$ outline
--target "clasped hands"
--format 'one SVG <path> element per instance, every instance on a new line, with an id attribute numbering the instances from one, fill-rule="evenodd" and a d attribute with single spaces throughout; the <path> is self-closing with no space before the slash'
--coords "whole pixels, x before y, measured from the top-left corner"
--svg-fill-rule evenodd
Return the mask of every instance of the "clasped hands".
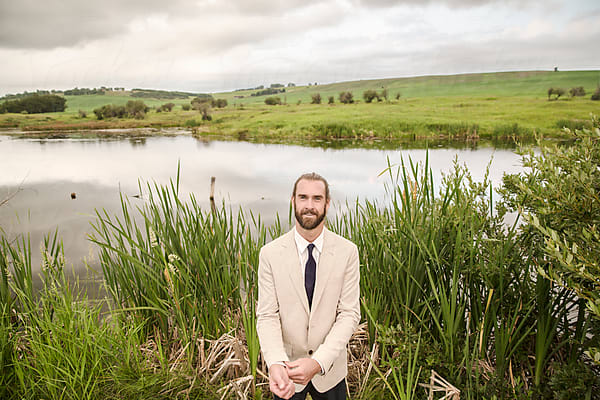
<path id="1" fill-rule="evenodd" d="M 316 360 L 309 358 L 301 358 L 297 360 L 289 362 L 285 362 L 286 367 L 279 364 L 275 364 L 271 365 L 269 373 L 269 386 L 272 393 L 283 399 L 289 399 L 294 395 L 295 391 L 294 383 L 305 385 L 322 369 Z"/>

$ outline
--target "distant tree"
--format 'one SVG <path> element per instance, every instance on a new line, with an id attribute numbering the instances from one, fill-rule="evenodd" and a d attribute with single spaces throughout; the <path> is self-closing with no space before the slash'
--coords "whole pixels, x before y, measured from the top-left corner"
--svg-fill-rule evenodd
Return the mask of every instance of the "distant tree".
<path id="1" fill-rule="evenodd" d="M 189 104 L 182 104 L 182 110 L 187 111 L 189 111 L 191 109 L 191 105 Z"/>
<path id="2" fill-rule="evenodd" d="M 291 82 L 287 84 L 287 87 L 295 87 L 296 86 L 295 83 L 293 83 Z"/>
<path id="3" fill-rule="evenodd" d="M 209 97 L 197 97 L 191 100 L 191 106 L 194 110 L 201 111 L 201 108 L 203 108 L 205 103 L 210 105 L 210 104 L 213 100 L 211 95 L 210 99 Z"/>
<path id="4" fill-rule="evenodd" d="M 385 87 L 380 94 L 378 100 L 382 98 L 386 100 L 387 102 L 388 98 L 388 91 Z"/>
<path id="5" fill-rule="evenodd" d="M 582 97 L 586 95 L 585 90 L 583 86 L 578 86 L 580 87 L 572 87 L 569 91 L 570 96 L 573 97 Z"/>
<path id="6" fill-rule="evenodd" d="M 334 104 L 334 96 L 329 96 L 328 99 L 328 104 Z"/>
<path id="7" fill-rule="evenodd" d="M 353 96 L 351 92 L 346 91 L 339 93 L 339 98 L 341 103 L 345 104 L 349 104 L 354 102 Z"/>
<path id="8" fill-rule="evenodd" d="M 86 112 L 82 110 L 78 110 L 78 114 L 80 118 L 85 118 L 87 117 L 87 113 Z"/>
<path id="9" fill-rule="evenodd" d="M 222 108 L 226 107 L 228 103 L 226 99 L 216 99 L 211 101 L 212 106 L 218 108 Z"/>
<path id="10" fill-rule="evenodd" d="M 396 100 L 399 100 L 401 96 L 401 94 L 399 91 L 396 95 Z"/>
<path id="11" fill-rule="evenodd" d="M 63 112 L 66 108 L 66 99 L 61 96 L 49 94 L 37 95 L 39 94 L 34 94 L 19 99 L 6 101 L 0 105 L 0 113 L 27 113 L 31 114 L 53 112 Z"/>
<path id="12" fill-rule="evenodd" d="M 322 101 L 320 93 L 316 93 L 311 95 L 312 99 L 311 104 L 321 104 L 321 100 Z"/>
<path id="13" fill-rule="evenodd" d="M 374 90 L 367 90 L 363 92 L 363 97 L 366 103 L 371 103 L 375 98 L 379 99 L 379 97 L 376 91 Z"/>
<path id="14" fill-rule="evenodd" d="M 565 89 L 561 88 L 556 88 L 552 87 L 548 89 L 548 97 L 549 101 L 552 95 L 556 95 L 555 100 L 559 100 L 557 99 L 566 93 Z"/>
<path id="15" fill-rule="evenodd" d="M 280 97 L 268 97 L 263 101 L 268 105 L 281 105 L 282 103 Z"/>
<path id="16" fill-rule="evenodd" d="M 273 83 L 275 84 L 271 84 L 270 87 L 271 88 L 283 88 L 284 86 L 283 84 L 277 83 Z"/>
<path id="17" fill-rule="evenodd" d="M 600 87 L 599 85 L 593 94 L 592 93 L 591 100 L 597 101 L 600 100 Z"/>
<path id="18" fill-rule="evenodd" d="M 149 110 L 149 108 L 143 101 L 139 100 L 131 100 L 126 103 L 125 108 L 128 116 L 137 119 L 144 119 L 146 114 Z"/>
<path id="19" fill-rule="evenodd" d="M 165 111 L 166 112 L 171 112 L 175 105 L 175 104 L 170 102 L 165 104 L 164 104 L 157 108 L 157 112 Z"/>

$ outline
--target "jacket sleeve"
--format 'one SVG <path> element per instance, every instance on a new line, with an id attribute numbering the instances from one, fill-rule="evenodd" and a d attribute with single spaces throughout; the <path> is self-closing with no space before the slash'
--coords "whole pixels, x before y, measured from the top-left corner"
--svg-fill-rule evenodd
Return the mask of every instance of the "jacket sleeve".
<path id="1" fill-rule="evenodd" d="M 289 361 L 283 344 L 281 322 L 279 312 L 279 306 L 272 268 L 263 248 L 260 252 L 259 257 L 258 280 L 258 302 L 256 314 L 257 314 L 257 332 L 259 339 L 261 349 L 265 360 L 269 368 L 274 362 Z"/>
<path id="2" fill-rule="evenodd" d="M 352 335 L 357 328 L 360 321 L 360 282 L 359 259 L 357 247 L 353 243 L 345 268 L 343 287 L 340 296 L 337 306 L 335 322 L 326 336 L 324 341 L 314 353 L 313 358 L 319 360 L 326 374 L 341 353 L 346 351 L 346 347 Z"/>

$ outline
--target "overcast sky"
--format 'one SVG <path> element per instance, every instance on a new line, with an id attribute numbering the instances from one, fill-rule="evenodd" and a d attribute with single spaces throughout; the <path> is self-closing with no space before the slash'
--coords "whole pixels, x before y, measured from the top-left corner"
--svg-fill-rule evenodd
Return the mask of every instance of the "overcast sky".
<path id="1" fill-rule="evenodd" d="M 556 66 L 563 70 L 600 69 L 600 2 L 596 0 L 399 0 L 199 0 L 195 1 L 177 0 L 0 0 L 0 95 L 38 89 L 67 89 L 75 87 L 132 87 L 208 92 L 258 86 L 262 84 L 294 82 L 299 85 L 314 82 L 325 83 L 359 79 L 516 70 L 548 70 Z"/>

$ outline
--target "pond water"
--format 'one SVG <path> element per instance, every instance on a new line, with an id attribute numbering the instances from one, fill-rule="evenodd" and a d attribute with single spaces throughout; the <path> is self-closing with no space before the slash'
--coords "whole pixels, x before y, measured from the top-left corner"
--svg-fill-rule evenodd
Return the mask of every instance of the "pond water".
<path id="1" fill-rule="evenodd" d="M 234 209 L 240 207 L 260 214 L 268 225 L 278 212 L 287 221 L 292 184 L 301 173 L 315 171 L 326 177 L 330 184 L 334 204 L 330 213 L 343 212 L 345 202 L 368 199 L 382 202 L 386 200 L 385 184 L 389 178 L 380 175 L 389 163 L 398 164 L 403 160 L 423 163 L 429 151 L 429 163 L 438 184 L 442 173 L 451 171 L 454 158 L 467 165 L 475 180 L 481 180 L 489 163 L 491 181 L 498 187 L 504 173 L 514 173 L 522 170 L 520 158 L 513 150 L 487 146 L 437 147 L 428 149 L 407 149 L 404 144 L 382 143 L 361 148 L 355 143 L 308 143 L 303 145 L 259 144 L 249 142 L 200 139 L 183 133 L 164 135 L 147 135 L 142 132 L 107 135 L 80 135 L 76 137 L 50 135 L 36 136 L 0 132 L 0 202 L 9 198 L 0 208 L 0 226 L 9 238 L 25 233 L 30 233 L 33 250 L 38 248 L 43 236 L 57 229 L 63 241 L 68 265 L 76 271 L 81 271 L 86 261 L 92 267 L 98 267 L 93 245 L 87 240 L 96 209 L 105 209 L 112 215 L 120 212 L 119 192 L 131 196 L 139 194 L 139 181 L 144 186 L 147 181 L 165 184 L 176 177 L 180 164 L 180 192 L 186 199 L 192 192 L 200 204 L 209 209 L 210 177 L 216 177 L 215 197 L 218 205 L 223 201 Z M 143 200 L 131 197 L 132 205 L 142 204 Z"/>

